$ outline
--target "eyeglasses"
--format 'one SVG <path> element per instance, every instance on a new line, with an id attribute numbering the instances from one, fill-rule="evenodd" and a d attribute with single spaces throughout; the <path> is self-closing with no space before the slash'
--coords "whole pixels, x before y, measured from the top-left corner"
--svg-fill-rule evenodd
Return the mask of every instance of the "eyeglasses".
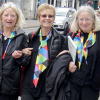
<path id="1" fill-rule="evenodd" d="M 89 22 L 93 20 L 92 18 L 79 18 L 78 20 L 82 22 L 84 21 Z"/>
<path id="2" fill-rule="evenodd" d="M 40 15 L 41 17 L 45 18 L 49 17 L 47 18 L 53 18 L 55 16 L 53 15 L 49 15 L 43 14 L 45 15 Z"/>

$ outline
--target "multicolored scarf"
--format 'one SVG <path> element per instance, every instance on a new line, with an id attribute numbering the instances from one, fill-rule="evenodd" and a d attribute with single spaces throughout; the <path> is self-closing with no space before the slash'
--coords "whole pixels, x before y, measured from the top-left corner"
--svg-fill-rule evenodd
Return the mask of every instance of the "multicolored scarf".
<path id="1" fill-rule="evenodd" d="M 48 62 L 48 50 L 47 41 L 49 38 L 49 34 L 44 41 L 42 38 L 42 36 L 41 29 L 39 34 L 40 36 L 40 45 L 38 50 L 38 54 L 36 60 L 35 68 L 33 78 L 33 83 L 35 86 L 36 87 L 38 83 L 39 79 L 39 75 L 47 68 Z"/>
<path id="2" fill-rule="evenodd" d="M 96 34 L 92 32 L 91 31 L 88 35 L 88 37 L 85 43 L 83 43 L 84 41 L 84 36 L 80 35 L 83 33 L 79 32 L 78 32 L 76 36 L 74 37 L 74 41 L 77 46 L 77 48 L 78 60 L 79 68 L 80 68 L 82 61 L 84 55 L 86 61 L 87 63 L 88 49 L 88 48 L 92 46 L 92 44 L 93 46 L 96 41 Z"/>
<path id="3" fill-rule="evenodd" d="M 6 55 L 6 53 L 10 43 L 11 43 L 12 38 L 15 36 L 15 32 L 11 32 L 11 34 L 6 47 L 4 53 L 2 55 L 2 59 L 4 59 Z M 3 34 L 2 31 L 1 34 Z"/>

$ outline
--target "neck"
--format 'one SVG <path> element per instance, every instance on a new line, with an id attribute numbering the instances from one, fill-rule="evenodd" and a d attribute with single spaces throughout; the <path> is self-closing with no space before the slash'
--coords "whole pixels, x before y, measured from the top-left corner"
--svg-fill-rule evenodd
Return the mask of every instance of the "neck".
<path id="1" fill-rule="evenodd" d="M 10 37 L 12 30 L 13 29 L 6 28 L 2 29 L 4 30 L 3 33 L 4 36 L 9 37 Z"/>
<path id="2" fill-rule="evenodd" d="M 41 27 L 41 31 L 43 36 L 47 36 L 50 31 L 51 28 L 44 28 L 46 29 L 42 28 Z"/>

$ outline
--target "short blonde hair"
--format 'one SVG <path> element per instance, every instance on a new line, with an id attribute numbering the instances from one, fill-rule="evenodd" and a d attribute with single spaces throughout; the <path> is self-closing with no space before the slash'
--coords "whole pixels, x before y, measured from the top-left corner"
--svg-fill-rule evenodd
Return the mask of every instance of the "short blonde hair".
<path id="1" fill-rule="evenodd" d="M 79 29 L 78 20 L 77 22 L 79 15 L 83 12 L 87 12 L 92 15 L 91 16 L 93 19 L 94 26 L 93 24 L 94 28 L 93 26 L 93 31 L 99 31 L 100 29 L 100 20 L 97 16 L 93 8 L 89 6 L 85 5 L 87 6 L 81 6 L 77 11 L 75 14 L 73 22 L 72 22 L 70 30 L 73 32 L 77 32 L 80 28 Z"/>
<path id="2" fill-rule="evenodd" d="M 25 19 L 23 14 L 20 8 L 19 8 L 12 2 L 8 2 L 6 3 L 5 3 L 1 6 L 0 11 L 0 30 L 2 30 L 2 21 L 1 17 L 5 10 L 9 8 L 13 9 L 15 12 L 17 16 L 17 21 L 15 26 L 15 30 L 21 28 L 22 28 L 23 24 L 25 23 Z"/>
<path id="3" fill-rule="evenodd" d="M 41 4 L 38 8 L 37 13 L 38 18 L 39 18 L 41 13 L 43 10 L 47 10 L 48 9 L 53 11 L 55 17 L 55 7 L 52 5 L 44 3 L 45 4 Z"/>

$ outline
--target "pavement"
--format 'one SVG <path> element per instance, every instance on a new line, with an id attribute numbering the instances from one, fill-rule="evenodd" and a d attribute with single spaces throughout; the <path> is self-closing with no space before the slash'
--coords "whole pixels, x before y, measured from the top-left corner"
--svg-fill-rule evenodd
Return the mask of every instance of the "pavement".
<path id="1" fill-rule="evenodd" d="M 26 20 L 26 21 L 23 28 L 29 28 L 38 27 L 40 25 L 38 20 Z"/>

